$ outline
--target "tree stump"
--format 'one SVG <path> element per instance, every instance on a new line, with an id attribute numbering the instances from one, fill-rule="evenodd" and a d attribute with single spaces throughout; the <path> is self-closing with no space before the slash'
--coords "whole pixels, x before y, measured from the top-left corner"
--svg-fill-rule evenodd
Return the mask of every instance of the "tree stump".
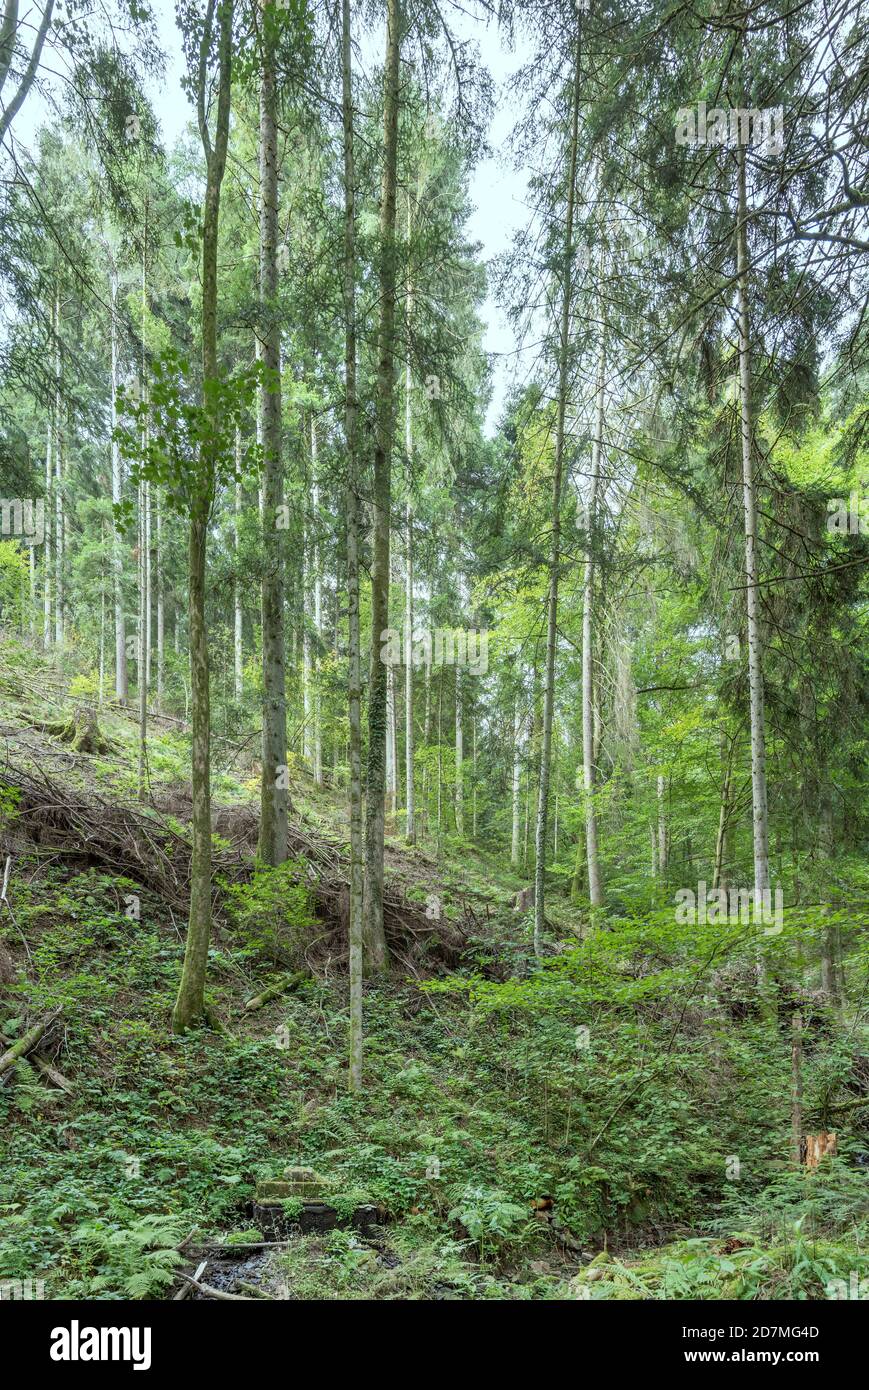
<path id="1" fill-rule="evenodd" d="M 805 1165 L 807 1170 L 812 1171 L 816 1170 L 822 1158 L 826 1156 L 835 1156 L 837 1152 L 837 1133 L 823 1131 L 816 1134 L 806 1134 L 805 1139 Z"/>

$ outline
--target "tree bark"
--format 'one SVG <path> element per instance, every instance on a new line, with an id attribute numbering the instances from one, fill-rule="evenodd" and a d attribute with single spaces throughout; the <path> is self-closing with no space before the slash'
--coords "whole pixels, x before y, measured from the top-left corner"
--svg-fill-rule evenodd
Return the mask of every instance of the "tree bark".
<path id="1" fill-rule="evenodd" d="M 792 1109 L 791 1142 L 792 1160 L 795 1167 L 800 1168 L 802 1161 L 802 1130 L 803 1126 L 802 1111 L 803 1092 L 802 1071 L 802 1015 L 797 1011 L 792 1018 L 791 1066 L 792 1074 Z"/>
<path id="2" fill-rule="evenodd" d="M 406 551 L 405 582 L 405 639 L 404 643 L 405 661 L 405 792 L 406 810 L 405 837 L 408 845 L 416 842 L 414 766 L 414 698 L 412 650 L 414 613 L 413 592 L 413 443 L 412 376 L 410 354 L 408 350 L 405 366 L 405 447 L 406 469 L 405 545 Z M 407 241 L 409 258 L 412 232 L 411 198 L 408 188 L 407 201 Z M 409 279 L 407 317 L 409 332 L 413 313 L 413 286 Z"/>
<path id="3" fill-rule="evenodd" d="M 457 665 L 455 676 L 455 808 L 456 830 L 460 839 L 464 838 L 464 788 L 463 771 L 464 755 L 463 732 L 463 688 L 461 667 Z"/>
<path id="4" fill-rule="evenodd" d="M 199 104 L 199 128 L 206 159 L 206 184 L 202 226 L 202 330 L 203 409 L 206 417 L 205 437 L 201 446 L 197 484 L 191 503 L 188 558 L 192 752 L 191 765 L 193 802 L 190 915 L 182 974 L 173 1015 L 173 1031 L 184 1032 L 205 1015 L 204 991 L 211 924 L 211 845 L 209 657 L 205 608 L 205 573 L 208 524 L 213 498 L 219 449 L 219 407 L 208 387 L 218 379 L 217 326 L 217 256 L 221 189 L 225 168 L 230 118 L 233 0 L 216 0 L 219 31 L 219 56 L 216 128 L 212 146 L 205 117 L 208 58 L 215 0 L 209 0 L 200 68 Z"/>
<path id="5" fill-rule="evenodd" d="M 363 1082 L 363 1025 L 362 1002 L 363 964 L 364 824 L 363 819 L 362 772 L 359 540 L 360 525 L 359 466 L 357 451 L 356 339 L 355 281 L 356 269 L 353 99 L 350 0 L 342 0 L 342 103 L 344 171 L 344 240 L 343 293 L 345 372 L 345 440 L 347 452 L 346 516 L 347 520 L 348 660 L 350 843 L 349 962 L 350 1018 L 349 1061 L 349 1085 L 352 1092 L 361 1090 Z"/>
<path id="6" fill-rule="evenodd" d="M 233 544 L 235 567 L 233 583 L 233 606 L 234 612 L 233 647 L 234 699 L 240 703 L 243 697 L 243 613 L 241 593 L 240 554 L 240 523 L 242 503 L 240 478 L 242 455 L 240 426 L 236 426 L 235 449 L 236 479 L 234 487 Z"/>
<path id="7" fill-rule="evenodd" d="M 112 557 L 114 600 L 115 650 L 115 698 L 122 705 L 127 703 L 129 693 L 128 682 L 125 622 L 122 585 L 123 573 L 121 539 L 116 527 L 113 531 Z M 122 491 L 122 464 L 119 444 L 116 439 L 117 423 L 117 395 L 119 388 L 119 366 L 117 309 L 118 279 L 116 267 L 113 263 L 111 273 L 111 422 L 112 426 L 111 467 L 112 502 L 116 506 L 120 503 Z"/>
<path id="8" fill-rule="evenodd" d="M 313 528 L 312 554 L 314 659 L 312 663 L 312 673 L 315 677 L 312 692 L 312 759 L 314 782 L 318 789 L 323 787 L 323 760 L 321 712 L 319 682 L 317 671 L 322 643 L 323 620 L 322 615 L 322 579 L 320 569 L 321 562 L 319 540 L 319 528 L 320 524 L 319 509 L 320 499 L 318 477 L 318 440 L 315 416 L 312 410 L 311 419 L 311 469 Z"/>
<path id="9" fill-rule="evenodd" d="M 157 659 L 156 668 L 157 690 L 156 697 L 158 714 L 163 711 L 164 703 L 165 671 L 165 593 L 163 568 L 164 562 L 163 529 L 163 518 L 160 491 L 158 487 L 156 494 L 155 503 L 156 533 L 156 553 L 155 557 L 156 571 L 157 641 Z"/>
<path id="10" fill-rule="evenodd" d="M 50 523 L 53 483 L 54 403 L 52 399 L 48 409 L 45 466 L 45 514 L 49 521 L 45 528 L 43 555 L 43 648 L 48 651 L 52 638 L 52 566 L 51 527 Z M 51 318 L 53 332 L 54 330 L 54 307 L 52 301 Z"/>
<path id="11" fill-rule="evenodd" d="M 371 633 L 368 722 L 369 736 L 366 796 L 366 865 L 364 923 L 367 968 L 374 974 L 386 969 L 388 956 L 383 917 L 385 749 L 386 733 L 386 667 L 381 658 L 382 634 L 388 626 L 390 560 L 391 463 L 395 418 L 396 208 L 401 0 L 387 0 L 384 120 L 384 150 L 380 218 L 380 312 L 377 343 L 377 411 L 373 490 L 374 524 L 371 582 Z"/>
<path id="12" fill-rule="evenodd" d="M 60 342 L 60 306 L 59 293 L 55 292 L 54 318 L 55 325 L 54 346 L 55 389 L 54 408 L 55 422 L 54 433 L 55 455 L 55 536 L 54 551 L 55 573 L 55 644 L 62 647 L 64 639 L 64 524 L 63 501 L 63 445 L 64 433 L 62 423 L 62 364 Z"/>
<path id="13" fill-rule="evenodd" d="M 278 168 L 275 65 L 264 29 L 260 81 L 260 351 L 265 380 L 260 389 L 263 456 L 263 504 L 262 515 L 264 564 L 261 601 L 263 682 L 261 810 L 258 855 L 264 863 L 275 867 L 286 861 L 289 804 L 287 754 L 283 551 L 277 526 L 283 495 L 281 432 L 280 331 L 277 306 Z"/>
<path id="14" fill-rule="evenodd" d="M 754 886 L 756 895 L 769 888 L 768 827 L 762 641 L 758 581 L 756 494 L 752 454 L 753 446 L 749 309 L 746 171 L 745 147 L 738 143 L 736 152 L 738 188 L 737 251 L 737 283 L 739 330 L 739 384 L 743 493 L 749 684 L 753 824 Z"/>
<path id="15" fill-rule="evenodd" d="M 561 561 L 561 512 L 566 410 L 569 382 L 569 346 L 570 318 L 573 288 L 573 233 L 578 143 L 581 45 L 579 35 L 576 40 L 572 96 L 562 283 L 555 449 L 551 494 L 549 581 L 547 605 L 547 643 L 546 647 L 542 733 L 535 842 L 535 884 L 534 951 L 539 954 L 545 919 L 545 889 L 546 847 L 553 719 L 555 698 L 555 673 L 559 576 Z"/>
<path id="16" fill-rule="evenodd" d="M 4 141 L 8 130 L 33 85 L 40 62 L 45 40 L 50 26 L 54 8 L 54 0 L 46 0 L 45 6 L 28 64 L 17 89 L 11 101 L 4 104 L 4 109 L 0 118 L 0 145 Z M 8 74 L 8 65 L 3 75 L 3 85 Z"/>
<path id="17" fill-rule="evenodd" d="M 518 697 L 514 701 L 513 725 L 512 800 L 511 866 L 519 867 L 521 860 L 522 806 L 521 785 L 522 763 L 522 722 Z"/>
<path id="18" fill-rule="evenodd" d="M 587 542 L 583 596 L 582 660 L 583 779 L 585 798 L 585 822 L 589 901 L 593 909 L 604 904 L 599 861 L 597 815 L 595 802 L 596 776 L 595 747 L 595 706 L 593 684 L 593 658 L 595 559 L 594 552 L 598 493 L 603 442 L 605 363 L 606 348 L 604 326 L 601 320 L 601 337 L 597 367 L 595 432 L 592 447 L 591 475 L 587 511 Z M 598 295 L 598 302 L 602 307 L 602 294 Z M 599 272 L 602 278 L 602 259 Z"/>

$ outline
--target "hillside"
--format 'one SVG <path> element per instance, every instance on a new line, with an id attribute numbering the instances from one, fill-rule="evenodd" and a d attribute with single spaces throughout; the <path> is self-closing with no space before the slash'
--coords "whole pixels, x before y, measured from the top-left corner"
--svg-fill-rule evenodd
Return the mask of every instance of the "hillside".
<path id="1" fill-rule="evenodd" d="M 446 844 L 441 858 L 388 843 L 390 930 L 396 960 L 389 980 L 365 983 L 365 1090 L 347 1093 L 348 985 L 340 887 L 346 868 L 343 796 L 296 774 L 291 789 L 293 858 L 284 870 L 255 869 L 256 769 L 247 752 L 223 757 L 215 781 L 215 929 L 207 971 L 211 1027 L 173 1036 L 169 1024 L 182 959 L 189 806 L 184 723 L 155 728 L 149 742 L 152 801 L 135 804 L 135 719 L 62 690 L 45 661 L 10 642 L 1 688 L 3 847 L 9 873 L 0 926 L 0 1150 L 0 1280 L 44 1279 L 46 1298 L 216 1297 L 182 1282 L 207 1260 L 198 1284 L 242 1297 L 488 1299 L 826 1298 L 838 1280 L 869 1277 L 865 1160 L 869 1069 L 859 1003 L 868 960 L 855 913 L 838 913 L 847 1000 L 834 1009 L 818 987 L 818 938 L 830 921 L 811 909 L 788 909 L 783 933 L 766 945 L 767 983 L 758 989 L 753 934 L 710 926 L 678 932 L 669 913 L 647 907 L 589 924 L 588 913 L 560 898 L 547 955 L 534 962 L 530 916 L 512 908 L 519 879 L 476 850 Z M 802 1011 L 802 1117 L 806 1132 L 837 1130 L 839 1153 L 812 1173 L 792 1167 L 792 1020 Z M 338 1222 L 332 1230 L 306 1229 L 301 1200 L 254 1208 L 258 1188 L 297 1166 L 313 1168 Z M 75 751 L 59 732 L 94 712 L 105 751 Z M 46 1019 L 49 1027 L 19 1061 L 4 1066 L 13 1044 Z M 244 1004 L 289 983 L 253 1010 Z M 366 1208 L 361 1230 L 349 1218 Z"/>

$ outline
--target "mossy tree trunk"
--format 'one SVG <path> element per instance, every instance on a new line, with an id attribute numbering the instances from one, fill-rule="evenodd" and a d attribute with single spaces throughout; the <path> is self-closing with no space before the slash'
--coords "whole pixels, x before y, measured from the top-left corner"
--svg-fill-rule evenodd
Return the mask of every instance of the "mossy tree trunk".
<path id="1" fill-rule="evenodd" d="M 190 914 L 182 975 L 173 1015 L 173 1030 L 182 1033 L 205 1016 L 205 978 L 211 927 L 210 694 L 209 687 L 209 658 L 205 606 L 205 578 L 208 523 L 213 499 L 220 437 L 219 404 L 214 388 L 218 380 L 217 325 L 217 255 L 221 188 L 226 162 L 230 112 L 233 0 L 217 0 L 218 50 L 217 109 L 214 144 L 208 130 L 206 112 L 209 57 L 216 0 L 209 0 L 201 47 L 199 99 L 199 129 L 205 154 L 207 175 L 203 216 L 202 290 L 202 351 L 204 428 L 194 495 L 191 503 L 188 558 L 192 749 L 191 769 L 193 802 Z"/>

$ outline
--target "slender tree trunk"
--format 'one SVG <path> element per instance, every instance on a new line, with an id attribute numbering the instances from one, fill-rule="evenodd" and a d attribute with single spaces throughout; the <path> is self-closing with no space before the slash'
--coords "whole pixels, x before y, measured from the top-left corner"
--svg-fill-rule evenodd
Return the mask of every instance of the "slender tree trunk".
<path id="1" fill-rule="evenodd" d="M 573 232 L 578 144 L 581 45 L 578 36 L 576 40 L 572 99 L 563 264 L 555 449 L 551 497 L 549 584 L 547 603 L 547 639 L 545 665 L 543 718 L 535 843 L 535 883 L 534 950 L 538 955 L 545 923 L 545 889 L 546 847 L 553 719 L 555 700 L 555 672 L 557 641 L 557 616 L 559 575 L 561 563 L 561 512 L 566 408 L 569 385 L 570 316 L 573 293 Z"/>
<path id="2" fill-rule="evenodd" d="M 398 776 L 396 726 L 396 691 L 395 668 L 391 663 L 387 669 L 387 712 L 386 769 L 386 802 L 390 821 L 394 821 L 397 813 L 397 780 Z"/>
<path id="3" fill-rule="evenodd" d="M 101 708 L 104 700 L 106 659 L 106 600 L 104 576 L 104 572 L 101 571 L 100 610 L 99 666 L 98 703 Z M 103 525 L 103 538 L 105 529 Z"/>
<path id="4" fill-rule="evenodd" d="M 413 443 L 412 376 L 409 351 L 405 363 L 405 448 L 406 468 L 405 545 L 406 555 L 405 578 L 405 760 L 406 842 L 414 845 L 416 838 L 415 824 L 413 663 L 411 659 L 414 615 L 413 592 Z M 407 239 L 409 256 L 412 230 L 411 198 L 408 188 L 407 203 Z M 410 328 L 413 310 L 413 286 L 409 281 L 407 319 Z"/>
<path id="5" fill-rule="evenodd" d="M 150 500 L 149 484 L 145 479 L 139 486 L 140 563 L 139 656 L 138 668 L 139 722 L 138 795 L 140 803 L 146 799 L 148 705 L 150 674 L 151 609 Z M 141 385 L 143 404 L 148 401 L 147 363 L 145 338 L 147 309 L 146 261 L 147 241 L 147 196 L 145 208 L 141 285 L 142 330 Z M 142 435 L 142 457 L 147 458 L 149 432 L 145 423 Z"/>
<path id="6" fill-rule="evenodd" d="M 391 464 L 395 416 L 396 207 L 401 0 L 387 0 L 384 120 L 384 148 L 380 219 L 380 314 L 377 345 L 377 413 L 373 491 L 374 516 L 373 557 L 371 576 L 371 635 L 368 720 L 369 734 L 366 811 L 366 864 L 364 926 L 368 969 L 375 973 L 386 969 L 388 957 L 383 918 L 385 748 L 387 682 L 385 665 L 381 659 L 382 634 L 388 626 L 390 558 Z"/>
<path id="7" fill-rule="evenodd" d="M 233 648 L 234 698 L 239 704 L 243 697 L 243 620 L 242 591 L 240 565 L 240 524 L 242 505 L 242 491 L 240 478 L 242 461 L 241 427 L 236 425 L 235 442 L 235 454 L 236 480 L 234 488 L 233 545 L 235 567 L 233 583 L 233 605 L 234 613 Z"/>
<path id="8" fill-rule="evenodd" d="M 360 526 L 359 477 L 357 438 L 355 277 L 356 273 L 354 135 L 350 0 L 342 0 L 342 96 L 344 175 L 344 244 L 343 289 L 345 368 L 345 440 L 347 452 L 346 518 L 347 522 L 348 658 L 349 776 L 350 822 L 349 980 L 350 1004 L 349 1087 L 355 1091 L 361 1090 L 363 1079 L 363 1016 L 362 1012 L 363 948 L 364 842 L 362 767 L 359 541 Z"/>
<path id="9" fill-rule="evenodd" d="M 477 836 L 477 724 L 476 711 L 472 717 L 472 837 L 472 842 L 476 842 Z"/>
<path id="10" fill-rule="evenodd" d="M 795 1012 L 792 1019 L 791 1057 L 792 1065 L 792 1126 L 791 1145 L 792 1161 L 795 1168 L 800 1168 L 802 1161 L 802 1135 L 803 1123 L 802 1114 L 803 1092 L 802 1069 L 802 1014 Z"/>
<path id="11" fill-rule="evenodd" d="M 129 700 L 125 621 L 123 598 L 123 584 L 122 538 L 114 528 L 112 542 L 115 642 L 115 698 L 122 705 Z M 119 387 L 119 364 L 117 308 L 118 284 L 117 270 L 113 263 L 111 274 L 111 414 L 112 434 L 111 457 L 112 501 L 116 507 L 120 502 L 122 491 L 122 464 L 119 445 L 115 438 L 118 421 L 116 400 Z"/>
<path id="12" fill-rule="evenodd" d="M 513 729 L 512 802 L 511 866 L 519 868 L 521 860 L 521 834 L 522 830 L 521 819 L 522 805 L 521 786 L 522 764 L 522 721 L 518 697 L 514 702 Z"/>
<path id="13" fill-rule="evenodd" d="M 722 745 L 723 776 L 718 829 L 716 838 L 715 857 L 712 888 L 716 890 L 727 886 L 725 867 L 725 850 L 727 839 L 727 831 L 731 814 L 732 761 L 733 746 L 731 742 L 725 759 Z"/>
<path id="14" fill-rule="evenodd" d="M 303 757 L 313 772 L 313 686 L 311 629 L 312 624 L 309 549 L 309 524 L 303 516 L 302 525 L 302 664 L 303 690 Z"/>
<path id="15" fill-rule="evenodd" d="M 54 549 L 55 571 L 55 643 L 61 647 L 64 641 L 64 522 L 63 499 L 63 461 L 64 433 L 62 421 L 62 363 L 60 345 L 60 309 L 59 294 L 55 294 L 55 400 L 54 404 L 55 418 L 55 544 Z"/>
<path id="16" fill-rule="evenodd" d="M 28 549 L 29 591 L 28 610 L 29 614 L 28 625 L 29 636 L 33 644 L 36 640 L 37 590 L 36 563 L 35 545 L 31 545 Z"/>
<path id="17" fill-rule="evenodd" d="M 587 512 L 587 546 L 584 570 L 582 644 L 583 780 L 585 798 L 585 820 L 589 899 L 592 908 L 602 906 L 603 896 L 599 861 L 597 815 L 595 800 L 596 774 L 595 751 L 595 705 L 593 685 L 593 659 L 595 559 L 594 552 L 598 494 L 603 444 L 605 364 L 605 342 L 604 327 L 601 321 L 601 338 L 597 365 L 595 431 L 592 447 L 592 461 Z M 602 315 L 602 293 L 597 297 Z M 601 258 L 599 273 L 602 277 L 603 267 Z"/>
<path id="18" fill-rule="evenodd" d="M 280 329 L 277 307 L 278 166 L 275 65 L 264 29 L 260 86 L 260 332 L 261 358 L 266 377 L 260 396 L 263 443 L 263 533 L 264 565 L 262 591 L 263 707 L 261 806 L 259 856 L 264 863 L 275 867 L 286 861 L 289 811 L 285 682 L 283 550 L 278 529 L 279 510 L 283 501 L 281 438 Z"/>
<path id="19" fill-rule="evenodd" d="M 437 852 L 440 856 L 442 840 L 443 801 L 442 723 L 443 689 L 443 668 L 442 665 L 439 672 L 438 695 L 437 741 L 437 756 L 436 837 Z"/>
<path id="20" fill-rule="evenodd" d="M 319 541 L 319 510 L 320 500 L 318 476 L 318 439 L 315 415 L 311 413 L 311 446 L 313 537 L 311 550 L 312 564 L 314 658 L 312 664 L 313 683 L 312 702 L 313 725 L 312 732 L 312 759 L 314 782 L 319 789 L 323 787 L 323 759 L 321 709 L 318 668 L 323 634 L 323 615 L 321 561 Z"/>
<path id="21" fill-rule="evenodd" d="M 768 828 L 762 643 L 758 581 L 756 494 L 752 454 L 753 446 L 749 309 L 746 168 L 744 145 L 738 143 L 736 151 L 738 186 L 737 259 L 737 281 L 739 328 L 739 383 L 741 432 L 749 682 L 754 868 L 754 886 L 756 895 L 769 888 Z"/>
<path id="22" fill-rule="evenodd" d="M 27 65 L 20 79 L 17 89 L 2 103 L 3 109 L 0 115 L 0 145 L 4 141 L 11 124 L 21 107 L 35 80 L 39 67 L 45 39 L 50 27 L 54 11 L 54 0 L 46 0 Z M 9 67 L 4 60 L 0 73 L 0 88 L 2 88 L 8 74 Z M 17 4 L 8 32 L 14 33 L 18 30 Z M 8 29 L 4 23 L 4 33 Z"/>
<path id="23" fill-rule="evenodd" d="M 220 423 L 217 413 L 219 407 L 209 386 L 219 380 L 217 341 L 217 256 L 221 187 L 225 169 L 230 113 L 233 0 L 216 0 L 219 35 L 219 68 L 216 99 L 217 109 L 214 145 L 210 142 L 205 114 L 208 51 L 204 44 L 199 95 L 200 133 L 206 157 L 206 185 L 202 224 L 202 331 L 203 408 L 206 418 L 206 432 L 200 451 L 198 482 L 191 503 L 188 558 L 190 667 L 192 716 L 192 844 L 190 912 L 182 975 L 173 1014 L 173 1031 L 184 1032 L 206 1014 L 204 993 L 211 926 L 211 844 L 209 655 L 205 608 L 206 555 L 208 524 L 215 487 Z"/>
<path id="24" fill-rule="evenodd" d="M 658 857 L 659 871 L 662 878 L 666 877 L 669 859 L 669 847 L 667 829 L 665 790 L 665 779 L 663 774 L 658 774 L 656 787 L 658 812 Z"/>
<path id="25" fill-rule="evenodd" d="M 137 675 L 138 683 L 139 729 L 138 752 L 138 800 L 144 802 L 146 797 L 147 731 L 148 663 L 149 641 L 147 591 L 147 495 L 145 483 L 139 483 L 139 619 L 138 668 Z"/>
<path id="26" fill-rule="evenodd" d="M 45 512 L 46 520 L 43 553 L 43 647 L 47 651 L 51 645 L 52 633 L 52 566 L 51 527 L 53 476 L 54 405 L 53 400 L 48 410 L 45 464 Z M 52 309 L 52 327 L 54 324 L 53 307 Z"/>
<path id="27" fill-rule="evenodd" d="M 463 732 L 463 688 L 461 667 L 457 665 L 455 676 L 455 815 L 457 835 L 461 840 L 464 836 L 464 782 L 463 771 L 464 755 Z"/>
<path id="28" fill-rule="evenodd" d="M 161 495 L 159 487 L 156 492 L 155 505 L 156 527 L 156 593 L 157 615 L 157 667 L 156 671 L 157 685 L 156 706 L 158 713 L 162 713 L 164 706 L 165 676 L 165 601 L 163 568 L 165 563 L 163 540 L 163 513 Z"/>

